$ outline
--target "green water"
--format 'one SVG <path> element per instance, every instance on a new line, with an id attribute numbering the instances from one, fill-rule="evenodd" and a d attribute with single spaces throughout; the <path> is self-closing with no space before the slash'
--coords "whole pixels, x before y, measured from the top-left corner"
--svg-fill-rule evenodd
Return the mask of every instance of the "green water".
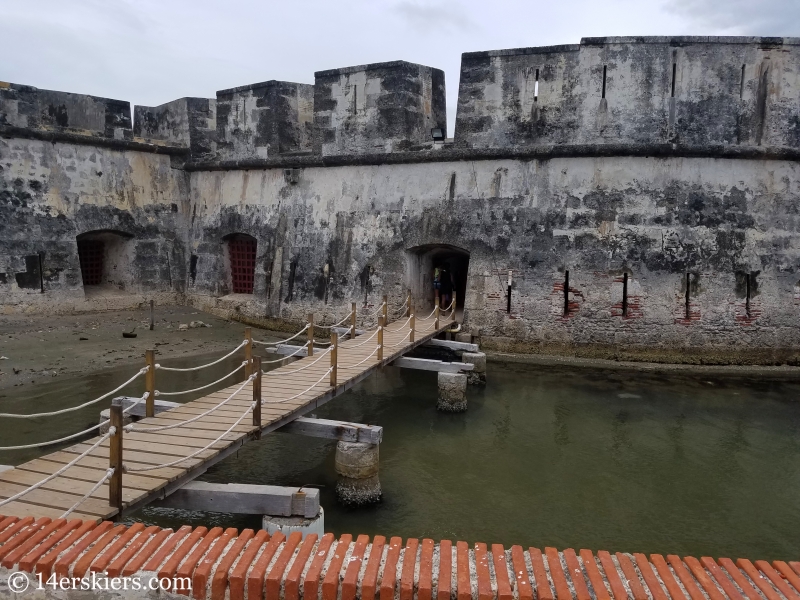
<path id="1" fill-rule="evenodd" d="M 385 500 L 371 509 L 345 510 L 335 502 L 334 442 L 276 433 L 246 445 L 238 454 L 211 468 L 202 478 L 208 481 L 287 485 L 319 484 L 328 531 L 529 545 L 794 560 L 800 553 L 800 408 L 798 383 L 677 376 L 662 377 L 635 373 L 490 364 L 487 387 L 468 389 L 469 411 L 456 416 L 436 412 L 436 373 L 388 368 L 315 412 L 320 417 L 383 425 L 380 474 Z M 259 527 L 260 518 L 216 513 L 199 513 L 147 507 L 131 518 L 161 525 L 194 524 Z M 3 445 L 24 436 L 0 422 Z M 79 386 L 60 397 L 68 406 L 77 403 Z M 0 407 L 21 403 L 0 397 Z M 15 463 L 31 456 L 28 451 L 16 455 Z M 94 409 L 85 418 L 97 418 Z"/>

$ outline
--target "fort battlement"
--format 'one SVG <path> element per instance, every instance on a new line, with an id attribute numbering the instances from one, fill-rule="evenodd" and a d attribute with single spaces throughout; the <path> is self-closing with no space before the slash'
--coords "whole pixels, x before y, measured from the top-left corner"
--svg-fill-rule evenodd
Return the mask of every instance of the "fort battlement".
<path id="1" fill-rule="evenodd" d="M 645 155 L 678 153 L 794 157 L 800 146 L 800 38 L 712 37 L 584 37 L 580 44 L 464 53 L 461 65 L 454 145 L 446 148 L 453 156 L 494 155 L 640 154 Z M 184 98 L 156 107 L 135 106 L 132 127 L 128 102 L 7 84 L 0 88 L 0 126 L 9 131 L 128 141 L 186 151 L 189 162 L 252 165 L 257 161 L 305 158 L 306 164 L 337 158 L 397 154 L 404 160 L 441 160 L 430 131 L 437 127 L 446 132 L 445 84 L 443 71 L 402 61 L 317 71 L 314 85 L 271 81 L 218 91 L 216 99 Z"/>
<path id="2" fill-rule="evenodd" d="M 0 83 L 0 299 L 6 312 L 87 310 L 146 301 L 183 302 L 241 318 L 299 321 L 319 304 L 347 306 L 356 297 L 368 305 L 379 294 L 432 296 L 432 269 L 445 262 L 458 272 L 465 325 L 499 348 L 620 358 L 635 350 L 657 360 L 800 362 L 800 218 L 800 39 L 745 37 L 582 38 L 581 44 L 465 53 L 462 58 L 454 133 L 446 131 L 444 73 L 434 68 L 400 61 L 318 71 L 313 85 L 269 80 L 217 92 L 216 98 L 182 98 L 156 107 L 134 106 L 126 102 Z M 231 265 L 238 260 L 249 266 L 246 281 L 235 279 Z M 83 266 L 90 255 L 95 261 L 90 279 Z"/>

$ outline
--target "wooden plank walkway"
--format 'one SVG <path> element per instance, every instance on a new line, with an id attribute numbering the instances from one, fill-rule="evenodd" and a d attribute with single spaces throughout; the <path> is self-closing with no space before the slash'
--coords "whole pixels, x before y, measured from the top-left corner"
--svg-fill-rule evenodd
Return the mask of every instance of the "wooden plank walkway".
<path id="1" fill-rule="evenodd" d="M 408 340 L 409 328 L 404 317 L 384 329 L 383 360 L 377 361 L 377 336 L 364 343 L 377 329 L 372 329 L 354 339 L 339 342 L 337 366 L 337 385 L 333 389 L 326 374 L 331 367 L 330 353 L 317 349 L 315 354 L 271 371 L 262 377 L 261 427 L 255 426 L 249 413 L 230 433 L 197 456 L 175 465 L 142 472 L 126 472 L 123 476 L 123 507 L 121 511 L 109 505 L 109 488 L 106 482 L 81 503 L 70 516 L 74 518 L 99 521 L 135 510 L 152 501 L 164 497 L 201 474 L 209 467 L 237 451 L 242 445 L 262 432 L 272 431 L 311 411 L 347 390 L 377 370 L 453 325 L 453 321 L 442 319 L 437 330 L 434 317 L 416 320 L 414 343 Z M 248 383 L 230 401 L 210 414 L 186 425 L 159 432 L 123 432 L 123 462 L 128 469 L 156 466 L 172 462 L 204 448 L 234 424 L 249 408 L 253 400 L 252 383 Z M 107 439 L 76 464 L 41 487 L 0 508 L 5 516 L 59 518 L 99 482 L 109 467 L 109 440 Z M 101 438 L 95 437 L 17 466 L 0 474 L 0 500 L 9 498 L 57 471 L 88 449 Z M 232 395 L 242 384 L 236 384 L 152 417 L 137 421 L 136 427 L 156 427 L 178 423 L 204 413 Z M 307 365 L 312 365 L 299 372 L 293 372 Z"/>

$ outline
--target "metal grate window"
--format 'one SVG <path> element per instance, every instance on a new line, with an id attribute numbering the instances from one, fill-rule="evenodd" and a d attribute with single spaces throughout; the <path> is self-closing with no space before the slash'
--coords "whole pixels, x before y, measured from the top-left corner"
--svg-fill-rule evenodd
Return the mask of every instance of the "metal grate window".
<path id="1" fill-rule="evenodd" d="M 101 240 L 84 240 L 77 242 L 78 246 L 78 251 L 82 277 L 84 285 L 98 285 L 102 283 L 103 272 L 104 244 Z"/>
<path id="2" fill-rule="evenodd" d="M 256 251 L 257 242 L 253 240 L 241 239 L 235 239 L 228 242 L 228 247 L 229 251 L 233 293 L 237 293 L 252 294 L 253 292 Z"/>

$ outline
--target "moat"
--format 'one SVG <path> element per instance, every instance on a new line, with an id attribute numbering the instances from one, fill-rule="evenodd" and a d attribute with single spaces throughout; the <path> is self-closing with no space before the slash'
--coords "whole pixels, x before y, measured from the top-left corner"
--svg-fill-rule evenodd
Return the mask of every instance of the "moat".
<path id="1" fill-rule="evenodd" d="M 213 467 L 201 478 L 209 481 L 285 485 L 320 485 L 326 530 L 514 544 L 704 555 L 755 556 L 779 560 L 799 554 L 800 545 L 793 533 L 800 525 L 800 499 L 795 492 L 800 476 L 800 405 L 797 401 L 800 383 L 671 374 L 666 376 L 633 372 L 489 363 L 487 387 L 468 389 L 469 410 L 457 416 L 436 412 L 436 374 L 388 368 L 316 411 L 316 416 L 384 426 L 379 463 L 384 502 L 370 509 L 350 510 L 339 507 L 335 501 L 334 441 L 272 433 L 244 446 L 238 454 Z M 123 368 L 77 378 L 65 378 L 12 389 L 2 400 L 3 409 L 21 410 L 33 400 L 38 410 L 75 405 L 106 390 L 128 372 Z M 39 423 L 0 423 L 0 438 L 9 444 L 39 439 L 50 439 L 97 421 L 97 407 Z M 161 526 L 218 525 L 259 528 L 261 518 L 146 508 L 132 518 Z M 5 454 L 2 462 L 14 465 L 44 452 L 31 450 Z M 184 388 L 199 380 L 185 375 L 164 380 L 164 388 Z M 204 374 L 210 381 L 232 369 L 233 359 Z M 173 366 L 197 364 L 197 357 L 168 361 Z"/>

